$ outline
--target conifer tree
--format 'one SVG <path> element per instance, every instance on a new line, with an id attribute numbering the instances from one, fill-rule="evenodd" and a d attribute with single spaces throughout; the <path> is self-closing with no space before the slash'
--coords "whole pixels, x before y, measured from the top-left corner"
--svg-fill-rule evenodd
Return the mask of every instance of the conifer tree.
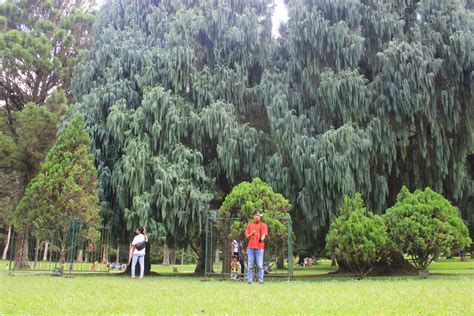
<path id="1" fill-rule="evenodd" d="M 90 152 L 91 140 L 85 128 L 82 118 L 76 116 L 64 131 L 57 142 L 49 152 L 46 160 L 37 176 L 30 182 L 24 195 L 15 211 L 15 227 L 17 231 L 31 230 L 37 239 L 53 242 L 49 247 L 56 247 L 60 255 L 60 264 L 64 264 L 67 247 L 69 230 L 73 221 L 78 220 L 88 225 L 86 236 L 96 236 L 96 228 L 100 221 L 99 210 L 97 173 L 93 163 L 93 158 Z"/>
<path id="2" fill-rule="evenodd" d="M 291 201 L 297 242 L 315 246 L 321 241 L 345 196 L 361 191 L 369 208 L 380 214 L 395 202 L 396 195 L 404 183 L 411 188 L 430 186 L 459 205 L 465 218 L 473 215 L 468 203 L 472 196 L 472 180 L 466 170 L 466 163 L 472 153 L 472 53 L 472 12 L 459 0 L 390 1 L 382 0 L 367 1 L 295 0 L 287 2 L 290 20 L 282 27 L 280 39 L 271 38 L 271 8 L 266 1 L 141 1 L 139 5 L 126 0 L 108 2 L 99 14 L 93 46 L 78 65 L 73 90 L 91 131 L 100 180 L 103 213 L 125 237 L 138 222 L 156 233 L 163 227 L 169 242 L 187 243 L 202 255 L 204 243 L 199 237 L 206 211 L 219 208 L 223 196 L 237 183 L 259 177 Z"/>

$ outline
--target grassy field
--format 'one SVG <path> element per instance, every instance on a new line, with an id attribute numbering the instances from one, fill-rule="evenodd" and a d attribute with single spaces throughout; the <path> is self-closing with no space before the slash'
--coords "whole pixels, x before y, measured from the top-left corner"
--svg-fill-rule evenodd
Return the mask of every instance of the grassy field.
<path id="1" fill-rule="evenodd" d="M 46 276 L 0 274 L 0 314 L 119 314 L 245 314 L 386 314 L 459 314 L 474 315 L 474 261 L 461 262 L 454 260 L 445 260 L 432 264 L 431 272 L 435 274 L 426 279 L 415 277 L 400 277 L 396 278 L 382 277 L 359 280 L 348 277 L 328 277 L 300 278 L 290 282 L 276 279 L 266 281 L 264 285 L 253 284 L 249 285 L 241 281 L 222 280 L 218 278 L 207 280 L 197 277 L 162 276 L 158 277 L 148 277 L 141 281 L 118 275 L 77 275 L 72 278 L 65 278 Z M 331 268 L 328 261 L 319 265 L 305 268 L 298 268 L 295 274 L 319 274 Z M 153 266 L 154 270 L 163 274 L 172 273 L 172 267 Z M 187 274 L 193 270 L 193 265 L 178 266 L 178 273 Z"/>
<path id="2" fill-rule="evenodd" d="M 351 278 L 298 280 L 290 282 L 284 281 L 268 281 L 263 285 L 253 284 L 248 286 L 245 282 L 220 281 L 216 279 L 204 282 L 200 278 L 150 277 L 142 281 L 119 276 L 92 275 L 70 278 L 59 278 L 47 276 L 0 276 L 0 288 L 2 295 L 0 302 L 0 314 L 111 314 L 193 314 L 200 313 L 221 314 L 226 313 L 245 314 L 314 314 L 329 313 L 358 314 L 423 314 L 427 313 L 474 314 L 474 276 L 436 276 L 426 279 L 414 278 L 371 278 L 360 281 Z"/>

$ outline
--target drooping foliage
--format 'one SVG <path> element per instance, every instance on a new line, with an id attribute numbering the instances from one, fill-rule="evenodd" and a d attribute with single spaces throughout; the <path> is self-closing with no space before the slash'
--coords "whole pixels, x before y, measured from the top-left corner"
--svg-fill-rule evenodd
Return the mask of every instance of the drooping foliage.
<path id="1" fill-rule="evenodd" d="M 207 212 L 215 194 L 222 189 L 225 194 L 235 183 L 260 173 L 264 166 L 263 154 L 270 145 L 263 132 L 254 126 L 265 124 L 261 118 L 265 113 L 264 107 L 257 102 L 256 88 L 266 64 L 271 41 L 270 11 L 264 1 L 241 2 L 214 1 L 210 2 L 166 1 L 158 4 L 154 1 L 143 1 L 140 6 L 128 1 L 114 1 L 104 5 L 108 8 L 100 13 L 93 47 L 78 68 L 75 80 L 75 92 L 93 137 L 101 185 L 101 198 L 104 216 L 120 230 L 125 226 L 130 230 L 137 224 L 145 225 L 151 233 L 165 228 L 169 243 L 193 241 L 195 250 L 199 247 L 199 236 Z"/>
<path id="2" fill-rule="evenodd" d="M 340 214 L 332 223 L 326 238 L 326 249 L 331 254 L 335 254 L 339 261 L 343 261 L 346 267 L 352 272 L 362 277 L 368 274 L 381 259 L 385 252 L 387 251 L 386 246 L 389 241 L 386 228 L 383 219 L 379 216 L 374 214 L 366 209 L 360 193 L 356 193 L 353 199 L 346 196 L 344 200 L 343 205 L 340 209 Z"/>
<path id="3" fill-rule="evenodd" d="M 19 231 L 27 230 L 32 231 L 37 239 L 52 242 L 51 246 L 56 245 L 61 256 L 61 263 L 64 263 L 69 230 L 73 221 L 77 220 L 88 223 L 88 229 L 84 231 L 88 237 L 97 235 L 96 228 L 100 221 L 99 213 L 98 184 L 96 169 L 93 164 L 93 157 L 90 152 L 91 140 L 85 128 L 82 118 L 76 116 L 59 138 L 57 142 L 49 152 L 46 160 L 37 176 L 30 182 L 23 197 L 15 210 L 14 217 L 15 228 Z"/>
<path id="4" fill-rule="evenodd" d="M 419 269 L 426 269 L 431 262 L 440 254 L 448 256 L 463 249 L 471 243 L 466 225 L 459 216 L 459 212 L 446 198 L 427 187 L 424 191 L 417 190 L 412 193 L 404 186 L 398 195 L 396 204 L 392 207 L 388 209 L 384 217 L 388 232 L 389 237 L 395 248 L 399 252 L 412 257 L 414 265 Z"/>
<path id="5" fill-rule="evenodd" d="M 289 196 L 297 196 L 291 201 L 301 212 L 312 231 L 316 233 L 328 225 L 344 196 L 360 192 L 365 196 L 369 208 L 379 213 L 395 202 L 396 195 L 404 183 L 411 188 L 430 186 L 453 200 L 463 211 L 463 217 L 472 219 L 472 205 L 473 189 L 472 175 L 467 172 L 466 165 L 472 157 L 473 139 L 473 108 L 472 85 L 474 56 L 470 51 L 474 41 L 473 28 L 473 12 L 465 8 L 463 2 L 454 0 L 430 1 L 369 1 L 295 0 L 289 2 L 289 22 L 283 29 L 275 59 L 278 70 L 265 76 L 265 103 L 278 150 L 275 154 L 277 177 L 280 181 L 279 191 Z M 265 179 L 273 185 L 275 180 Z"/>
<path id="6" fill-rule="evenodd" d="M 298 243 L 316 244 L 326 232 L 345 196 L 361 191 L 369 208 L 379 214 L 395 202 L 396 195 L 403 184 L 413 187 L 431 186 L 448 197 L 461 207 L 464 217 L 471 216 L 472 180 L 466 170 L 466 163 L 472 152 L 472 53 L 472 14 L 459 0 L 421 1 L 294 0 L 288 2 L 290 22 L 283 26 L 279 39 L 271 38 L 271 8 L 266 1 L 147 1 L 135 2 L 124 0 L 107 2 L 99 14 L 93 46 L 78 65 L 73 89 L 92 135 L 100 180 L 103 216 L 114 223 L 117 231 L 141 223 L 154 232 L 164 227 L 170 242 L 196 241 L 207 211 L 217 206 L 234 185 L 258 176 L 291 201 Z"/>

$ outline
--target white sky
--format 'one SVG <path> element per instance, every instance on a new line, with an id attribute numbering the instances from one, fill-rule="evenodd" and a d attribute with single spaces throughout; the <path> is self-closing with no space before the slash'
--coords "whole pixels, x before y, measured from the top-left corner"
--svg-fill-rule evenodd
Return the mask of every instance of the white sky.
<path id="1" fill-rule="evenodd" d="M 287 22 L 288 20 L 288 15 L 286 7 L 282 0 L 275 0 L 275 6 L 274 13 L 272 19 L 272 34 L 275 38 L 279 36 L 279 32 L 278 31 L 279 27 L 282 22 Z"/>

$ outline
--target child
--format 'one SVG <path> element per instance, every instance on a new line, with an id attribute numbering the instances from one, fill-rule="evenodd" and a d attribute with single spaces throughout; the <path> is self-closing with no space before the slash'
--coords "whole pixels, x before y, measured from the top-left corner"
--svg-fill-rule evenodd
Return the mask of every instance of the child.
<path id="1" fill-rule="evenodd" d="M 234 255 L 231 264 L 231 279 L 233 280 L 237 280 L 238 278 L 238 274 L 240 266 L 240 264 L 238 260 L 238 256 Z"/>

